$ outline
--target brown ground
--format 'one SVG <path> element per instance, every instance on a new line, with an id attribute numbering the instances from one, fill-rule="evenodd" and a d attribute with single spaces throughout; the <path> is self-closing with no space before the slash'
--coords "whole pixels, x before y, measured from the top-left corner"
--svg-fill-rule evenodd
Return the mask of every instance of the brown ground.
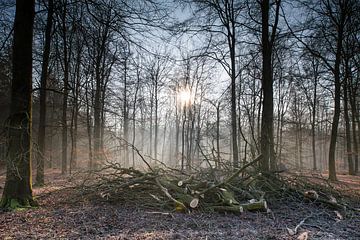
<path id="1" fill-rule="evenodd" d="M 188 214 L 149 210 L 135 205 L 133 206 L 84 201 L 78 201 L 78 190 L 68 187 L 72 185 L 68 178 L 62 177 L 58 171 L 53 170 L 47 173 L 48 186 L 40 188 L 34 188 L 34 193 L 42 207 L 25 211 L 7 212 L 0 212 L 0 239 L 210 239 L 299 239 L 300 235 L 306 239 L 306 234 L 311 239 L 360 239 L 360 214 L 354 212 L 336 214 L 334 210 L 328 209 L 316 203 L 310 203 L 294 199 L 280 199 L 276 202 L 269 203 L 272 213 L 247 212 L 237 215 L 232 214 L 204 213 L 195 212 Z M 360 177 L 339 176 L 340 182 L 336 186 L 341 189 L 351 190 L 359 193 Z M 296 235 L 291 236 L 287 228 L 293 229 L 305 218 L 305 223 L 300 226 Z M 3 187 L 4 176 L 0 176 L 0 186 Z M 353 207 L 359 207 L 355 201 Z"/>

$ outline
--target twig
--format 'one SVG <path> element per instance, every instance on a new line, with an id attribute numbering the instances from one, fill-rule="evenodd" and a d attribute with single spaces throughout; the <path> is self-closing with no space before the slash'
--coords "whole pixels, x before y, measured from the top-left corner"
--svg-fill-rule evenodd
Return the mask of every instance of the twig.
<path id="1" fill-rule="evenodd" d="M 301 221 L 300 222 L 294 229 L 295 230 L 288 228 L 287 229 L 287 230 L 289 234 L 289 235 L 293 236 L 297 234 L 300 227 L 305 224 L 305 221 L 311 217 L 312 217 L 312 214 L 306 217 Z"/>

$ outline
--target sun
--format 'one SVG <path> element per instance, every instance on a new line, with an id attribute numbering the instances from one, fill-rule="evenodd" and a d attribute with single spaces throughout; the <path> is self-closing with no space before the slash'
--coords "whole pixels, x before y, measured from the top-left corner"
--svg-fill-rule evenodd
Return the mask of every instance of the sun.
<path id="1" fill-rule="evenodd" d="M 189 86 L 185 86 L 178 89 L 176 94 L 177 100 L 177 104 L 178 104 L 183 107 L 191 106 L 194 101 L 194 95 Z"/>

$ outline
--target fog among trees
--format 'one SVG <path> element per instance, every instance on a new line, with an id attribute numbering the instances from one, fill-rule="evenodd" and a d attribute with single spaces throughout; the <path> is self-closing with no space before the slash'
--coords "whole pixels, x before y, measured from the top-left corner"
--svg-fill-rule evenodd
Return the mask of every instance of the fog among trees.
<path id="1" fill-rule="evenodd" d="M 360 2 L 356 0 L 287 1 L 283 0 L 174 0 L 170 1 L 150 0 L 135 1 L 117 0 L 1 0 L 0 5 L 0 127 L 0 172 L 7 173 L 1 206 L 8 206 L 13 198 L 20 200 L 20 205 L 32 203 L 30 164 L 35 175 L 34 183 L 41 186 L 47 183 L 46 173 L 52 169 L 60 169 L 63 176 L 86 171 L 98 171 L 109 164 L 142 171 L 160 168 L 176 169 L 183 173 L 211 169 L 221 170 L 230 173 L 261 157 L 255 164 L 258 172 L 271 175 L 286 172 L 322 173 L 331 180 L 337 180 L 337 174 L 357 175 L 359 171 L 360 117 Z"/>

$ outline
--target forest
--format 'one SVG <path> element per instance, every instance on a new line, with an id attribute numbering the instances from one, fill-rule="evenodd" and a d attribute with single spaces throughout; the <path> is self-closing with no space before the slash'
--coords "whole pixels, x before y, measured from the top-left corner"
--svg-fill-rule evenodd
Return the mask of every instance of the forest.
<path id="1" fill-rule="evenodd" d="M 331 239 L 360 239 L 360 174 L 359 170 L 360 126 L 360 1 L 355 0 L 31 0 L 0 0 L 0 195 L 0 239 Z"/>

